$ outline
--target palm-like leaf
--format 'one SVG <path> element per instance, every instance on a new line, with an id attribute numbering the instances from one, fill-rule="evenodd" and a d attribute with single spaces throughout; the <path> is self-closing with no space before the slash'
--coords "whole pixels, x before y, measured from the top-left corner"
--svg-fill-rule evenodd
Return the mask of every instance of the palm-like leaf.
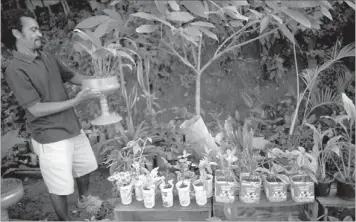
<path id="1" fill-rule="evenodd" d="M 335 85 L 339 93 L 345 92 L 346 89 L 351 82 L 355 77 L 355 72 L 351 72 L 348 70 L 345 71 L 338 75 L 338 79 L 336 81 Z"/>
<path id="2" fill-rule="evenodd" d="M 317 108 L 323 106 L 327 105 L 331 107 L 335 107 L 341 104 L 341 100 L 340 95 L 336 92 L 329 88 L 325 88 L 321 89 L 316 91 L 316 89 L 311 95 L 310 100 L 308 106 L 309 106 L 309 110 L 308 114 L 309 114 Z"/>

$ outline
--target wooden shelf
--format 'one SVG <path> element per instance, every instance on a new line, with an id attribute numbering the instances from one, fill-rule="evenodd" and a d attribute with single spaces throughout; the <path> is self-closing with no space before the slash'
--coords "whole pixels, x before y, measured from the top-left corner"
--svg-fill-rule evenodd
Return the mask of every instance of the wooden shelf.
<path id="1" fill-rule="evenodd" d="M 336 189 L 331 189 L 330 191 L 330 195 L 325 197 L 316 197 L 317 201 L 324 207 L 332 207 L 349 208 L 355 208 L 355 201 L 350 201 L 344 200 L 336 196 Z"/>
<path id="2" fill-rule="evenodd" d="M 212 207 L 212 201 L 209 197 L 207 204 L 203 206 L 197 205 L 194 197 L 191 198 L 191 202 L 189 206 L 186 207 L 180 206 L 178 196 L 174 196 L 174 202 L 173 206 L 168 208 L 163 206 L 161 195 L 160 193 L 156 195 L 155 206 L 152 208 L 145 208 L 143 201 L 137 202 L 133 195 L 133 202 L 129 205 L 123 205 L 120 201 L 117 205 L 114 210 L 115 219 L 118 221 L 177 221 L 179 217 L 181 220 L 188 221 L 204 221 L 211 217 Z"/>

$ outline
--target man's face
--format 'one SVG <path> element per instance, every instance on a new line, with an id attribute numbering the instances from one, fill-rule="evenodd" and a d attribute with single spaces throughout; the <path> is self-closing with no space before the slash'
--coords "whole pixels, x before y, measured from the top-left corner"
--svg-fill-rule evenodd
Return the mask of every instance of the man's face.
<path id="1" fill-rule="evenodd" d="M 36 20 L 32 18 L 28 17 L 21 17 L 22 26 L 22 30 L 16 35 L 17 40 L 19 44 L 20 45 L 31 50 L 35 50 L 40 48 L 42 44 L 41 41 L 42 35 L 39 29 L 39 26 Z"/>

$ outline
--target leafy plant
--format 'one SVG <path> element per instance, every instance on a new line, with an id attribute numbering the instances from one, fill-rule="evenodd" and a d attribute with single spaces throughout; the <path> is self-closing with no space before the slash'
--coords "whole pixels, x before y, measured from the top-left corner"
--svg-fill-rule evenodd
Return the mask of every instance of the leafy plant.
<path id="1" fill-rule="evenodd" d="M 122 57 L 127 58 L 132 64 L 136 64 L 134 60 L 130 54 L 136 54 L 133 50 L 126 47 L 122 47 L 119 42 L 109 42 L 103 46 L 100 39 L 89 31 L 84 32 L 76 28 L 73 32 L 73 39 L 74 43 L 72 47 L 79 52 L 86 51 L 92 58 L 93 65 L 95 72 L 95 77 L 100 78 L 116 75 L 117 71 L 124 66 L 129 67 L 132 71 L 132 67 L 130 64 L 126 64 L 122 63 Z"/>
<path id="2" fill-rule="evenodd" d="M 151 172 L 144 168 L 142 169 L 144 173 L 144 174 L 139 175 L 139 181 L 143 182 L 142 183 L 142 188 L 145 189 L 149 189 L 155 187 L 159 184 L 158 183 L 162 182 L 163 178 L 158 176 L 158 171 L 159 167 L 157 167 L 153 169 L 152 168 Z"/>
<path id="3" fill-rule="evenodd" d="M 332 153 L 334 153 L 340 156 L 340 150 L 338 146 L 338 140 L 342 137 L 340 136 L 334 136 L 329 139 L 325 146 L 323 146 L 323 140 L 324 136 L 328 135 L 331 136 L 333 135 L 332 129 L 324 130 L 326 131 L 321 132 L 321 125 L 317 128 L 309 123 L 305 123 L 306 127 L 307 126 L 313 130 L 313 134 L 314 144 L 311 155 L 316 159 L 318 160 L 318 168 L 316 176 L 318 180 L 318 181 L 322 182 L 327 178 L 326 165 L 327 161 L 331 158 Z"/>
<path id="4" fill-rule="evenodd" d="M 340 179 L 346 182 L 354 183 L 355 179 L 354 180 L 355 172 L 354 160 L 355 150 L 355 144 L 351 142 L 354 135 L 354 130 L 356 115 L 356 108 L 352 101 L 347 96 L 345 93 L 342 93 L 342 98 L 344 110 L 346 111 L 346 114 L 342 114 L 335 117 L 336 118 L 330 117 L 323 117 L 325 118 L 333 120 L 337 125 L 341 126 L 342 134 L 339 136 L 344 140 L 337 143 L 341 149 L 341 154 L 346 150 L 346 158 L 344 161 L 344 155 L 341 155 L 340 154 L 341 166 L 337 164 L 333 157 L 332 158 L 339 172 L 341 177 Z"/>
<path id="5" fill-rule="evenodd" d="M 212 161 L 212 159 L 210 155 L 211 150 L 209 150 L 205 145 L 205 154 L 203 154 L 203 158 L 199 161 L 199 166 L 198 164 L 199 170 L 199 177 L 202 182 L 203 182 L 205 190 L 206 189 L 207 189 L 208 184 L 207 183 L 207 176 L 208 174 L 212 175 L 213 173 L 212 166 L 217 165 L 216 163 Z"/>

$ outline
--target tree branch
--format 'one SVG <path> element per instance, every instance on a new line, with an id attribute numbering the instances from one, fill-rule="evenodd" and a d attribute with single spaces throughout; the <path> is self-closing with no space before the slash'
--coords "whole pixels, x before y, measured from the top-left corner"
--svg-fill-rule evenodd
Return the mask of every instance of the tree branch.
<path id="1" fill-rule="evenodd" d="M 176 50 L 164 41 L 162 40 L 163 43 L 172 50 L 173 54 L 177 56 L 183 63 L 189 67 L 197 74 L 199 74 L 198 70 L 187 60 L 182 57 Z"/>
<path id="2" fill-rule="evenodd" d="M 242 43 L 236 45 L 226 49 L 219 53 L 208 61 L 199 72 L 200 74 L 211 65 L 211 63 L 218 59 L 220 57 L 224 54 L 235 49 L 236 48 L 243 46 L 257 40 L 274 32 L 278 30 L 280 28 L 276 28 L 264 34 L 254 38 Z"/>

